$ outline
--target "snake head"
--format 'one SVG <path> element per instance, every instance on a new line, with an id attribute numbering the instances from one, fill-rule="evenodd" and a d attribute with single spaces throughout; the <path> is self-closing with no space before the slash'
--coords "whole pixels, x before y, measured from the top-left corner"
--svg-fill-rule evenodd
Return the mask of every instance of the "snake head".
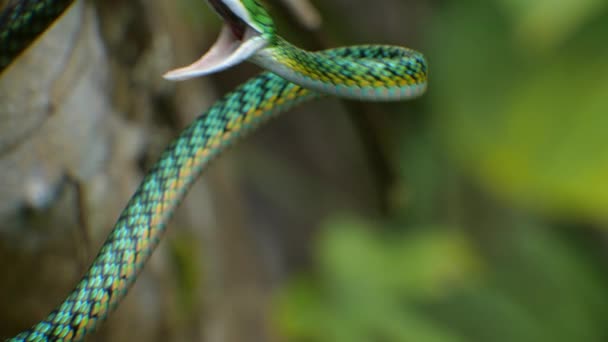
<path id="1" fill-rule="evenodd" d="M 184 80 L 217 72 L 243 62 L 271 43 L 275 37 L 275 31 L 273 22 L 266 9 L 255 0 L 208 0 L 208 2 L 224 21 L 223 27 L 217 40 L 208 52 L 195 62 L 188 66 L 169 71 L 163 77 L 169 80 Z"/>

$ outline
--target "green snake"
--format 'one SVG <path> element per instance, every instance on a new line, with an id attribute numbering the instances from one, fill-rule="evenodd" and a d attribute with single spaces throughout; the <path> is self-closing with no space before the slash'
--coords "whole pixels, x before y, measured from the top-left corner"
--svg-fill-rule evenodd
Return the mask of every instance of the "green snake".
<path id="1" fill-rule="evenodd" d="M 387 101 L 412 99 L 424 94 L 427 84 L 427 64 L 422 54 L 407 48 L 382 45 L 353 46 L 314 52 L 304 51 L 290 44 L 275 33 L 275 26 L 266 9 L 255 0 L 207 0 L 225 22 L 217 41 L 203 57 L 189 66 L 168 72 L 164 77 L 171 80 L 182 80 L 219 71 L 247 60 L 268 70 L 251 79 L 223 97 L 184 130 L 167 148 L 145 177 L 123 211 L 93 263 L 72 292 L 44 319 L 27 330 L 6 341 L 79 341 L 95 329 L 122 300 L 162 237 L 166 224 L 192 184 L 213 159 L 235 141 L 275 115 L 303 101 L 328 94 L 358 100 Z M 40 34 L 68 8 L 73 1 L 36 0 L 21 0 L 10 3 L 0 15 L 0 71 L 6 67 Z"/>

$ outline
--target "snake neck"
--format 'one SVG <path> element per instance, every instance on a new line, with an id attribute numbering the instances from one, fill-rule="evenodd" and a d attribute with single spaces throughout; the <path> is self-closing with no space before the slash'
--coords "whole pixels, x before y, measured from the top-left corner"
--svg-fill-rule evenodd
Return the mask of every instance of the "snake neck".
<path id="1" fill-rule="evenodd" d="M 255 53 L 249 60 L 254 63 L 292 82 L 314 91 L 322 93 L 350 99 L 372 101 L 390 101 L 413 98 L 423 94 L 426 89 L 427 68 L 425 58 L 418 52 L 407 48 L 381 45 L 353 46 L 313 52 L 300 49 L 279 36 L 275 36 L 272 42 L 266 47 Z"/>
<path id="2" fill-rule="evenodd" d="M 320 54 L 301 49 L 293 45 L 281 37 L 275 36 L 271 44 L 258 52 L 250 58 L 252 62 L 292 82 L 317 91 L 326 92 L 326 87 L 336 85 L 340 83 L 339 76 L 341 70 L 330 70 L 327 57 Z"/>

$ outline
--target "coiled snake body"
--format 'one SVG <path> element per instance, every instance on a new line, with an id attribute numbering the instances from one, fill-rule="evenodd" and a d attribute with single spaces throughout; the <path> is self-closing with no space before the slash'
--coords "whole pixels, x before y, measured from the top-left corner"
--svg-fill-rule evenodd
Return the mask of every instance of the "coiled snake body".
<path id="1" fill-rule="evenodd" d="M 208 53 L 190 66 L 172 71 L 165 75 L 166 79 L 180 80 L 216 72 L 247 60 L 251 61 L 269 70 L 251 79 L 215 103 L 210 109 L 191 124 L 171 143 L 148 173 L 123 211 L 92 265 L 68 297 L 43 320 L 8 341 L 79 341 L 96 328 L 121 301 L 161 238 L 167 222 L 191 185 L 212 159 L 237 139 L 273 116 L 302 101 L 327 94 L 359 100 L 388 101 L 414 98 L 423 94 L 427 84 L 427 65 L 423 56 L 416 51 L 400 47 L 376 45 L 346 47 L 316 52 L 303 51 L 277 36 L 271 17 L 256 0 L 207 0 L 226 22 L 218 40 Z M 67 0 L 23 0 L 12 2 L 0 15 L 0 71 L 6 67 L 74 1 Z"/>

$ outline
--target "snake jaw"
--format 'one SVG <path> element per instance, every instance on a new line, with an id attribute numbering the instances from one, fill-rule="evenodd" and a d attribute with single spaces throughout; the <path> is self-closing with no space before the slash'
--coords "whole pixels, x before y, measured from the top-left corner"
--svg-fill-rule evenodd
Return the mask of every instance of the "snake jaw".
<path id="1" fill-rule="evenodd" d="M 217 40 L 208 52 L 195 62 L 188 66 L 172 70 L 163 75 L 165 79 L 176 81 L 184 80 L 217 72 L 238 64 L 246 60 L 268 44 L 268 41 L 261 36 L 258 32 L 248 27 L 245 29 L 241 40 L 236 36 L 232 27 L 228 24 L 225 24 Z"/>
<path id="2" fill-rule="evenodd" d="M 269 42 L 268 38 L 243 10 L 239 8 L 236 0 L 208 0 L 213 7 L 220 15 L 224 19 L 225 23 L 217 40 L 208 52 L 195 62 L 188 66 L 172 70 L 162 76 L 166 79 L 174 81 L 186 80 L 192 78 L 206 75 L 220 71 L 240 63 L 250 58 L 257 52 L 267 46 Z"/>

